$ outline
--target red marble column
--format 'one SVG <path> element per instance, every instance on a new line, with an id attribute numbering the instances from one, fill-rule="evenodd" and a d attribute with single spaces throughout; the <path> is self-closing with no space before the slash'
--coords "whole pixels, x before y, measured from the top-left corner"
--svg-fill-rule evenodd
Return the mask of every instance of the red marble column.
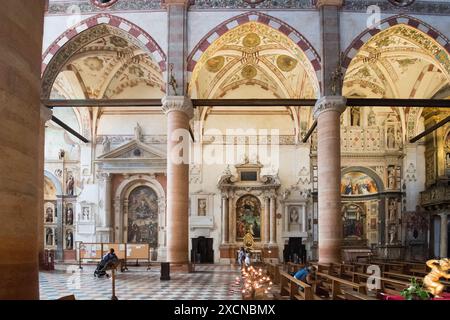
<path id="1" fill-rule="evenodd" d="M 340 155 L 340 115 L 345 110 L 346 98 L 339 96 L 325 96 L 317 101 L 314 111 L 314 115 L 318 123 L 317 128 L 318 150 L 317 148 L 318 164 L 318 231 L 319 263 L 336 263 L 341 262 L 342 225 L 340 184 L 341 180 Z"/>
<path id="2" fill-rule="evenodd" d="M 0 259 L 0 300 L 15 299 L 39 299 L 38 254 L 38 220 L 43 218 L 40 209 L 43 173 L 40 169 L 38 160 L 44 147 L 40 140 L 40 80 L 44 10 L 45 0 L 1 0 L 0 21 L 0 113 L 1 120 L 0 131 Z"/>
<path id="3" fill-rule="evenodd" d="M 189 122 L 193 115 L 193 109 L 191 99 L 181 96 L 167 96 L 162 99 L 163 111 L 166 113 L 168 121 L 167 161 L 167 261 L 176 264 L 187 264 L 189 261 L 189 218 L 188 214 L 189 198 L 189 147 L 190 143 Z"/>

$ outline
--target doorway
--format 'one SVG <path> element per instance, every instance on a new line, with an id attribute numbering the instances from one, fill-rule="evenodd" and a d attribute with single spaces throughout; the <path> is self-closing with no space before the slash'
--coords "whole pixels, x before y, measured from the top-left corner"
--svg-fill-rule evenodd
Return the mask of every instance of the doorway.
<path id="1" fill-rule="evenodd" d="M 212 238 L 198 237 L 192 239 L 191 260 L 192 263 L 201 264 L 210 264 L 214 263 L 214 259 L 213 240 Z"/>

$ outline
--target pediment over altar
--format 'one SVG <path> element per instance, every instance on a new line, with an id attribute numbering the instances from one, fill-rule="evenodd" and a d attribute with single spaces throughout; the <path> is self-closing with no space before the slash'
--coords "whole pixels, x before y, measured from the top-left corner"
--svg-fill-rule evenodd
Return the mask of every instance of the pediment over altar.
<path id="1" fill-rule="evenodd" d="M 232 174 L 230 167 L 225 170 L 219 179 L 217 184 L 219 189 L 230 189 L 248 191 L 266 189 L 276 189 L 280 187 L 281 183 L 278 174 L 261 175 L 261 170 L 264 166 L 258 161 L 255 163 L 250 163 L 247 159 L 243 163 L 235 166 L 236 173 Z"/>
<path id="2" fill-rule="evenodd" d="M 111 173 L 136 172 L 143 172 L 142 170 L 158 172 L 165 172 L 166 168 L 166 153 L 158 148 L 148 145 L 136 139 L 135 139 L 117 148 L 98 157 L 96 161 L 102 171 Z"/>

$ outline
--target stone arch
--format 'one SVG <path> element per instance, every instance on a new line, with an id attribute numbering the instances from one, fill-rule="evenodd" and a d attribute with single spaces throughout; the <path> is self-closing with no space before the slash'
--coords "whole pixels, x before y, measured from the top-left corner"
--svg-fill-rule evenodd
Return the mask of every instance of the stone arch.
<path id="1" fill-rule="evenodd" d="M 101 13 L 85 20 L 79 23 L 59 36 L 48 48 L 42 56 L 42 64 L 41 68 L 42 76 L 42 92 L 41 94 L 44 99 L 48 99 L 55 80 L 65 62 L 76 52 L 78 47 L 75 42 L 77 41 L 82 42 L 86 41 L 86 32 L 97 26 L 106 25 L 118 29 L 132 39 L 139 43 L 141 48 L 153 56 L 160 67 L 161 73 L 167 69 L 166 63 L 167 59 L 165 54 L 161 48 L 151 36 L 145 31 L 136 25 L 126 19 L 105 13 Z"/>
<path id="2" fill-rule="evenodd" d="M 343 72 L 345 74 L 353 59 L 358 53 L 360 49 L 376 35 L 393 27 L 400 25 L 404 25 L 421 32 L 435 41 L 445 54 L 450 55 L 450 42 L 448 38 L 439 31 L 428 24 L 418 19 L 407 15 L 401 14 L 395 16 L 389 17 L 381 21 L 378 28 L 370 29 L 366 29 L 355 38 L 343 54 Z M 399 110 L 392 106 L 393 111 L 402 125 L 402 137 L 404 141 L 407 141 L 416 135 L 419 121 L 423 108 L 406 108 Z M 421 72 L 410 94 L 409 98 L 414 98 L 421 79 L 427 71 L 432 71 L 438 67 L 430 63 L 428 67 Z M 444 69 L 448 68 L 447 64 L 443 65 L 442 62 L 438 61 L 436 55 L 435 59 L 437 64 L 441 64 Z"/>
<path id="3" fill-rule="evenodd" d="M 188 57 L 187 71 L 190 75 L 192 73 L 200 57 L 214 41 L 227 32 L 234 28 L 252 21 L 264 24 L 282 33 L 292 40 L 305 54 L 314 69 L 320 87 L 320 81 L 321 77 L 320 73 L 321 67 L 321 60 L 319 55 L 311 44 L 300 32 L 281 20 L 259 12 L 252 11 L 233 17 L 223 22 L 206 34 L 194 48 Z"/>
<path id="4" fill-rule="evenodd" d="M 53 174 L 47 170 L 44 170 L 44 176 L 50 180 L 52 182 L 56 189 L 57 193 L 57 195 L 63 195 L 63 188 L 61 183 L 59 179 Z"/>
<path id="5" fill-rule="evenodd" d="M 167 224 L 166 215 L 166 197 L 164 189 L 158 180 L 153 175 L 134 175 L 129 177 L 120 183 L 116 190 L 114 200 L 114 214 L 115 236 L 116 241 L 123 243 L 128 242 L 124 235 L 126 234 L 125 225 L 125 220 L 128 209 L 128 198 L 133 190 L 142 186 L 151 188 L 156 194 L 158 198 L 158 223 L 159 227 L 158 234 L 158 260 L 163 261 L 165 260 L 166 252 L 166 222 Z"/>
<path id="6" fill-rule="evenodd" d="M 356 55 L 361 47 L 373 37 L 377 34 L 394 26 L 403 24 L 416 29 L 428 35 L 438 43 L 450 54 L 450 42 L 448 38 L 439 31 L 428 24 L 416 18 L 411 17 L 407 15 L 398 15 L 384 19 L 381 21 L 377 29 L 367 29 L 358 35 L 343 53 L 343 68 L 345 73 L 352 60 Z"/>

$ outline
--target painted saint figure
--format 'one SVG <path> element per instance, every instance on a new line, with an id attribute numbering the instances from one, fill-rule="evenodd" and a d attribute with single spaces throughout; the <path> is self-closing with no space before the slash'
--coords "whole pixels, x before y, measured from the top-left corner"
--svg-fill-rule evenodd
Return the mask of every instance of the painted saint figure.
<path id="1" fill-rule="evenodd" d="M 71 231 L 68 231 L 66 237 L 66 249 L 71 250 L 73 249 L 73 235 Z"/>
<path id="2" fill-rule="evenodd" d="M 46 209 L 46 213 L 45 222 L 48 223 L 53 223 L 53 209 L 49 207 Z"/>

